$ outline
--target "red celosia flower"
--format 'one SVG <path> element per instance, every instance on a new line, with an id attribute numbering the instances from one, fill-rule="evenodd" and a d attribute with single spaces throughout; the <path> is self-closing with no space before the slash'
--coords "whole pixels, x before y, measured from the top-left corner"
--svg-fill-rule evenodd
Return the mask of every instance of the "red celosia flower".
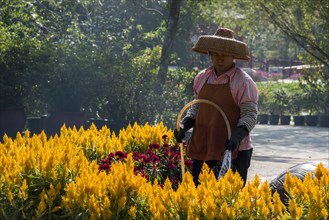
<path id="1" fill-rule="evenodd" d="M 141 160 L 145 160 L 146 158 L 147 157 L 143 154 L 139 154 L 139 157 Z"/>
<path id="2" fill-rule="evenodd" d="M 115 156 L 114 153 L 110 153 L 108 156 L 108 160 L 110 161 L 113 160 L 114 156 Z"/>
<path id="3" fill-rule="evenodd" d="M 116 156 L 120 159 L 122 159 L 127 158 L 127 154 L 121 151 L 117 151 L 115 154 L 115 156 Z"/>
<path id="4" fill-rule="evenodd" d="M 185 160 L 184 164 L 186 165 L 184 166 L 191 167 L 192 167 L 193 161 L 191 160 Z"/>
<path id="5" fill-rule="evenodd" d="M 150 144 L 149 148 L 152 150 L 153 149 L 160 149 L 160 145 L 158 144 Z"/>
<path id="6" fill-rule="evenodd" d="M 143 176 L 144 178 L 153 183 L 157 179 L 160 185 L 163 184 L 165 179 L 168 178 L 170 179 L 174 188 L 178 188 L 178 184 L 181 180 L 180 152 L 180 148 L 176 145 L 165 143 L 164 142 L 162 146 L 156 143 L 154 143 L 149 145 L 148 151 L 142 153 L 140 152 L 132 152 L 132 157 L 135 163 L 134 170 L 134 174 Z M 120 161 L 124 161 L 125 158 L 127 158 L 127 152 L 118 151 L 114 153 L 110 153 L 105 159 L 100 161 L 99 168 L 99 172 L 103 171 L 110 172 L 111 168 L 111 164 Z M 186 160 L 185 163 L 187 170 L 192 166 L 192 160 Z M 167 135 L 163 135 L 163 138 L 167 138 Z"/>
<path id="7" fill-rule="evenodd" d="M 170 156 L 172 160 L 180 160 L 180 152 L 172 152 Z"/>
<path id="8" fill-rule="evenodd" d="M 143 162 L 145 163 L 149 163 L 151 160 L 152 159 L 148 157 L 144 157 L 146 158 L 143 158 Z"/>
<path id="9" fill-rule="evenodd" d="M 132 156 L 134 159 L 139 159 L 140 158 L 140 154 L 136 152 L 134 152 L 133 151 Z"/>
<path id="10" fill-rule="evenodd" d="M 160 162 L 160 160 L 159 156 L 155 155 L 152 155 L 151 160 L 154 162 Z"/>
<path id="11" fill-rule="evenodd" d="M 111 162 L 107 159 L 103 159 L 105 160 L 101 160 L 101 164 L 109 164 Z"/>
<path id="12" fill-rule="evenodd" d="M 178 180 L 175 178 L 169 178 L 171 182 L 175 185 L 178 185 Z"/>
<path id="13" fill-rule="evenodd" d="M 137 170 L 135 173 L 135 175 L 140 175 L 146 179 L 149 180 L 149 176 L 146 174 L 145 174 L 144 170 Z"/>
<path id="14" fill-rule="evenodd" d="M 169 163 L 168 166 L 169 169 L 176 169 L 177 167 L 175 164 L 171 163 Z"/>
<path id="15" fill-rule="evenodd" d="M 170 152 L 169 148 L 165 148 L 164 156 L 168 156 Z"/>
<path id="16" fill-rule="evenodd" d="M 109 164 L 102 164 L 99 166 L 99 170 L 102 171 L 109 171 L 111 167 Z"/>
<path id="17" fill-rule="evenodd" d="M 151 155 L 154 154 L 152 150 L 150 149 L 148 149 L 146 153 L 147 155 Z"/>
<path id="18" fill-rule="evenodd" d="M 178 151 L 178 147 L 176 146 L 174 146 L 170 148 L 170 152 L 171 151 L 173 152 Z"/>

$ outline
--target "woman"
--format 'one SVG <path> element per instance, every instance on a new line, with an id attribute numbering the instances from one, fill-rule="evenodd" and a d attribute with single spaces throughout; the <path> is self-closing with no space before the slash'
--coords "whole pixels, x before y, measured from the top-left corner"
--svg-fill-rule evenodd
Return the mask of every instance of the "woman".
<path id="1" fill-rule="evenodd" d="M 255 126 L 257 119 L 257 113 L 258 91 L 255 83 L 250 76 L 235 65 L 234 59 L 250 60 L 247 44 L 235 39 L 233 30 L 223 28 L 219 28 L 214 35 L 201 35 L 192 49 L 193 51 L 209 55 L 213 65 L 202 71 L 195 77 L 193 87 L 195 99 L 205 99 L 213 102 L 219 106 L 224 112 L 227 117 L 231 127 L 231 136 L 228 140 L 227 128 L 223 118 L 216 108 L 208 104 L 200 103 L 191 106 L 188 110 L 186 115 L 181 122 L 181 128 L 179 131 L 175 130 L 175 139 L 180 143 L 185 136 L 186 131 L 193 127 L 193 131 L 187 147 L 187 156 L 193 160 L 192 174 L 196 187 L 198 184 L 198 178 L 204 162 L 212 169 L 216 164 L 223 159 L 223 154 L 226 149 L 232 150 L 232 169 L 240 174 L 245 184 L 247 179 L 247 172 L 250 165 L 251 157 L 253 148 L 251 143 L 250 132 Z"/>

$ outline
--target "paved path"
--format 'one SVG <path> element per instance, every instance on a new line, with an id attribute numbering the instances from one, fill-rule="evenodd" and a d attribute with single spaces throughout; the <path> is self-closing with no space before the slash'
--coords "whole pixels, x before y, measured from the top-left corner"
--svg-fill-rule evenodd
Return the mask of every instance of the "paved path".
<path id="1" fill-rule="evenodd" d="M 266 180 L 270 181 L 285 170 L 297 164 L 313 161 L 322 160 L 329 162 L 329 127 L 292 126 L 268 125 L 256 125 L 251 134 L 254 147 L 251 164 L 248 175 L 248 180 L 252 180 L 257 172 L 262 181 Z"/>

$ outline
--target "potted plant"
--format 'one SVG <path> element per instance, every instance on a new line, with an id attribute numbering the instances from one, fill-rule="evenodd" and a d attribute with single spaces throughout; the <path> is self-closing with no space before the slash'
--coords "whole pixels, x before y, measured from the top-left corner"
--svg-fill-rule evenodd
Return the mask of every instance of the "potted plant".
<path id="1" fill-rule="evenodd" d="M 298 96 L 296 93 L 291 99 L 291 111 L 293 115 L 293 121 L 295 126 L 304 126 L 305 124 L 305 116 L 301 114 L 303 102 L 301 96 Z"/>
<path id="2" fill-rule="evenodd" d="M 274 103 L 272 106 L 276 106 L 272 109 L 277 109 L 278 113 L 279 111 L 280 123 L 282 125 L 289 125 L 291 116 L 289 115 L 287 115 L 287 113 L 290 107 L 290 95 L 288 90 L 284 87 L 279 87 L 273 91 L 273 95 Z"/>
<path id="3" fill-rule="evenodd" d="M 304 96 L 304 111 L 308 113 L 307 114 L 305 117 L 305 124 L 308 126 L 316 126 L 318 121 L 318 117 L 317 114 L 319 111 L 320 102 L 321 98 L 321 93 L 318 88 L 314 85 L 313 85 L 308 84 L 303 86 Z"/>
<path id="4" fill-rule="evenodd" d="M 262 82 L 258 83 L 257 82 L 258 92 L 259 90 L 258 105 L 258 110 L 257 123 L 260 124 L 268 124 L 269 117 L 268 114 L 269 109 L 268 107 L 267 100 L 268 92 L 266 88 L 266 85 Z"/>
<path id="5" fill-rule="evenodd" d="M 278 125 L 279 123 L 280 106 L 278 102 L 278 100 L 276 96 L 276 90 L 278 90 L 274 87 L 268 89 L 271 89 L 269 94 L 267 97 L 267 104 L 269 108 L 270 115 L 269 116 L 269 124 L 272 125 Z"/>
<path id="6" fill-rule="evenodd" d="M 324 85 L 325 86 L 320 87 L 321 89 L 321 93 L 319 94 L 320 98 L 319 106 L 320 112 L 318 116 L 318 126 L 323 127 L 329 127 L 329 87 Z"/>
<path id="7" fill-rule="evenodd" d="M 305 117 L 302 113 L 304 108 L 305 102 L 305 95 L 299 84 L 295 83 L 297 84 L 292 84 L 290 90 L 291 95 L 290 96 L 289 107 L 289 111 L 292 116 L 294 125 L 297 126 L 304 126 L 305 122 Z"/>

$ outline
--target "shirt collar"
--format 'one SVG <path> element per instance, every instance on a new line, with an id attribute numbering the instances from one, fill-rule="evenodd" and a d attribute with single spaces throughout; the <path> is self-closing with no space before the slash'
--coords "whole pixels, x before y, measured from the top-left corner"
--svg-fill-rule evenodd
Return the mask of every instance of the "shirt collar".
<path id="1" fill-rule="evenodd" d="M 227 75 L 228 77 L 232 77 L 232 76 L 236 71 L 236 67 L 235 63 L 233 63 L 232 68 L 230 68 L 227 72 L 226 71 L 223 75 L 219 76 L 220 77 L 224 75 Z M 215 71 L 215 67 L 213 66 L 212 66 L 205 71 L 209 73 L 209 74 L 213 74 L 216 75 Z"/>

